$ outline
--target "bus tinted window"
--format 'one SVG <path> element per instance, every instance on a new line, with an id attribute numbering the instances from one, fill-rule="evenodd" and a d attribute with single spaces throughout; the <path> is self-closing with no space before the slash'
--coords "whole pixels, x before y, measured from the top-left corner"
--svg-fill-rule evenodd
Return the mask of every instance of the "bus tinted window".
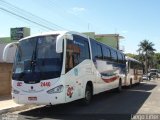
<path id="1" fill-rule="evenodd" d="M 101 59 L 103 59 L 102 50 L 101 45 L 97 44 L 96 45 L 97 49 L 96 54 L 96 58 Z"/>
<path id="2" fill-rule="evenodd" d="M 117 62 L 117 52 L 113 50 L 111 50 L 111 56 L 113 61 L 116 62 Z"/>
<path id="3" fill-rule="evenodd" d="M 143 70 L 143 64 L 136 61 L 129 60 L 131 61 L 129 61 L 130 67 L 130 69 L 136 69 Z"/>
<path id="4" fill-rule="evenodd" d="M 103 55 L 104 59 L 110 60 L 110 49 L 104 46 L 102 46 Z"/>
<path id="5" fill-rule="evenodd" d="M 68 71 L 80 63 L 86 59 L 90 59 L 90 55 L 89 48 L 88 40 L 87 39 L 77 35 L 73 35 L 74 40 L 73 41 L 71 40 L 67 40 L 66 53 L 66 72 Z"/>
<path id="6" fill-rule="evenodd" d="M 136 64 L 132 61 L 130 61 L 130 68 L 133 69 L 134 69 L 135 65 Z"/>
<path id="7" fill-rule="evenodd" d="M 90 59 L 90 55 L 89 46 L 88 39 L 85 38 L 77 35 L 73 35 L 74 40 L 74 44 L 80 48 L 80 54 L 79 59 L 79 63 L 86 59 Z"/>
<path id="8" fill-rule="evenodd" d="M 100 44 L 96 44 L 98 43 L 95 41 L 96 40 L 90 39 L 91 43 L 92 54 L 92 58 L 94 62 L 96 59 L 103 59 L 102 50 L 102 48 Z"/>
<path id="9" fill-rule="evenodd" d="M 118 57 L 118 61 L 119 63 L 123 63 L 123 57 L 121 53 L 119 52 L 117 53 Z"/>
<path id="10" fill-rule="evenodd" d="M 96 42 L 92 39 L 90 37 L 91 44 L 92 54 L 92 58 L 94 62 L 96 59 L 96 53 L 97 49 L 96 46 Z"/>
<path id="11" fill-rule="evenodd" d="M 126 62 L 125 55 L 123 54 L 121 54 L 123 58 L 123 62 L 125 65 Z"/>

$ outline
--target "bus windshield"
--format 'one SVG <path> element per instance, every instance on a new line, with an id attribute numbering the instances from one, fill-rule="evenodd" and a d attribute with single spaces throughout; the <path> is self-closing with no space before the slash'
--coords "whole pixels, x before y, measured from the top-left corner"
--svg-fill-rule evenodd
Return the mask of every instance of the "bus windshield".
<path id="1" fill-rule="evenodd" d="M 62 68 L 63 53 L 57 53 L 56 50 L 56 39 L 58 35 L 52 35 L 48 36 L 40 36 L 27 39 L 20 41 L 17 49 L 16 54 L 15 60 L 13 68 L 13 74 L 12 79 L 14 80 L 23 81 L 26 83 L 37 83 L 41 81 L 42 80 L 46 80 L 48 79 L 60 77 L 61 72 Z"/>
<path id="2" fill-rule="evenodd" d="M 155 69 L 151 69 L 150 72 L 156 73 L 158 71 Z"/>

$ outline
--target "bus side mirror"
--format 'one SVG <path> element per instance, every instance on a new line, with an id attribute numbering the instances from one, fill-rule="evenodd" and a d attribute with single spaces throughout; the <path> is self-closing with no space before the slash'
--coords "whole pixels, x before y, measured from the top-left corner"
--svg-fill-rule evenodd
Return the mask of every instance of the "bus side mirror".
<path id="1" fill-rule="evenodd" d="M 17 47 L 18 46 L 18 42 L 14 42 L 7 44 L 4 49 L 3 52 L 3 57 L 2 58 L 5 63 L 7 61 L 8 51 L 9 53 L 9 48 L 16 46 Z"/>
<path id="2" fill-rule="evenodd" d="M 63 50 L 63 40 L 69 39 L 67 40 L 73 40 L 73 36 L 70 34 L 64 34 L 66 35 L 61 35 L 57 37 L 56 44 L 56 51 L 57 53 L 61 53 Z"/>

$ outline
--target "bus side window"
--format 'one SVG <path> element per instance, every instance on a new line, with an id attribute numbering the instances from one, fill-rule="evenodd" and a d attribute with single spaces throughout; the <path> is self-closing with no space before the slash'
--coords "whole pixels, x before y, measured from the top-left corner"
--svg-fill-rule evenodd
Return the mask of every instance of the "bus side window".
<path id="1" fill-rule="evenodd" d="M 130 68 L 133 69 L 134 69 L 134 64 L 131 60 L 130 62 Z"/>
<path id="2" fill-rule="evenodd" d="M 96 58 L 97 46 L 95 42 L 91 37 L 90 39 L 91 43 L 92 55 L 93 62 L 96 62 Z"/>
<path id="3" fill-rule="evenodd" d="M 67 40 L 66 53 L 66 72 L 67 72 L 77 65 L 84 61 L 86 59 L 90 59 L 90 55 L 89 46 L 88 39 L 85 38 L 77 35 L 73 35 L 73 41 L 69 40 Z"/>
<path id="4" fill-rule="evenodd" d="M 104 46 L 102 46 L 103 56 L 105 60 L 110 60 L 110 49 Z"/>
<path id="5" fill-rule="evenodd" d="M 117 55 L 118 53 L 118 63 L 123 63 L 123 58 L 122 54 L 118 52 Z"/>
<path id="6" fill-rule="evenodd" d="M 126 64 L 125 54 L 124 56 L 122 53 L 123 60 L 123 64 Z"/>
<path id="7" fill-rule="evenodd" d="M 96 43 L 97 49 L 96 54 L 96 58 L 101 59 L 103 59 L 102 49 L 101 45 L 97 44 Z"/>
<path id="8" fill-rule="evenodd" d="M 117 52 L 113 50 L 111 50 L 111 57 L 113 62 L 117 62 Z"/>
<path id="9" fill-rule="evenodd" d="M 89 46 L 88 39 L 85 38 L 81 36 L 75 35 L 73 35 L 74 39 L 74 44 L 79 47 L 80 51 L 79 52 L 79 57 L 77 58 L 78 60 L 78 64 L 82 62 L 87 59 L 90 59 L 90 51 Z"/>

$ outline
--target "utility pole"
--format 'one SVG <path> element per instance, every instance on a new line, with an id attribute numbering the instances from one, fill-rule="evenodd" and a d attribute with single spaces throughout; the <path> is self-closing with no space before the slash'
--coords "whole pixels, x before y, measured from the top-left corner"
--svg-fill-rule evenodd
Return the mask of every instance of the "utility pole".
<path id="1" fill-rule="evenodd" d="M 88 22 L 88 31 L 89 33 L 90 24 Z"/>

